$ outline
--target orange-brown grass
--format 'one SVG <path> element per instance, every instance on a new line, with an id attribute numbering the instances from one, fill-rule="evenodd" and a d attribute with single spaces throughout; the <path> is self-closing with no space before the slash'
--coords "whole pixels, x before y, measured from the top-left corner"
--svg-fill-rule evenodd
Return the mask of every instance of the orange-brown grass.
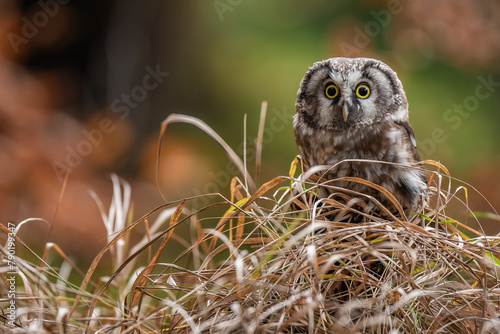
<path id="1" fill-rule="evenodd" d="M 453 187 L 449 173 L 436 162 L 428 161 L 412 168 L 428 168 L 430 176 L 428 196 L 417 213 L 406 214 L 382 206 L 375 198 L 343 189 L 318 177 L 322 168 L 300 174 L 300 158 L 292 162 L 289 175 L 277 177 L 257 187 L 247 174 L 245 163 L 235 158 L 213 133 L 244 176 L 231 182 L 229 199 L 217 194 L 206 194 L 213 204 L 188 210 L 195 197 L 167 203 L 134 222 L 129 218 L 130 191 L 126 182 L 113 176 L 114 196 L 108 211 L 100 205 L 110 241 L 82 275 L 77 286 L 68 279 L 70 272 L 78 270 L 56 245 L 50 244 L 36 262 L 15 257 L 18 269 L 16 293 L 17 316 L 14 327 L 7 326 L 8 288 L 6 262 L 2 262 L 0 286 L 1 332 L 78 333 L 422 333 L 498 333 L 500 309 L 500 245 L 496 236 L 486 236 L 447 216 L 446 211 L 451 201 L 467 201 L 467 189 Z M 99 276 L 96 272 L 107 252 L 113 256 L 113 269 L 109 276 Z M 163 132 L 169 122 L 188 121 L 202 128 L 207 124 L 185 116 L 175 115 L 164 122 Z M 164 253 L 180 244 L 185 246 L 174 261 L 164 262 Z M 132 243 L 129 233 L 142 226 L 147 232 L 143 239 Z M 186 225 L 191 226 L 189 240 L 182 241 L 176 231 Z M 321 187 L 330 187 L 337 191 L 329 198 L 321 198 Z M 56 268 L 49 266 L 56 256 L 62 258 L 62 265 Z M 4 261 L 8 254 L 6 244 L 0 255 Z M 153 213 L 160 213 L 155 222 L 149 223 Z M 22 240 L 16 238 L 17 247 L 22 247 Z M 358 179 L 348 179 L 353 182 L 366 182 Z M 466 216 L 470 210 L 464 202 Z"/>

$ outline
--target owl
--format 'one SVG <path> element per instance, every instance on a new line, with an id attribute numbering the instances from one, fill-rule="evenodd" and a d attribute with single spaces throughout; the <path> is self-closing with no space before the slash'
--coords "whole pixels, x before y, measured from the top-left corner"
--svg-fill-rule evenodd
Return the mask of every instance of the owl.
<path id="1" fill-rule="evenodd" d="M 306 168 L 318 165 L 333 165 L 322 177 L 328 180 L 346 177 L 356 177 L 366 180 L 382 187 L 393 194 L 406 212 L 415 212 L 424 195 L 426 186 L 426 175 L 422 170 L 414 165 L 420 161 L 412 128 L 409 123 L 408 102 L 402 85 L 395 72 L 387 65 L 379 60 L 367 58 L 332 58 L 315 63 L 306 73 L 301 82 L 296 101 L 296 113 L 294 117 L 294 133 L 296 142 Z M 368 195 L 373 196 L 383 204 L 395 208 L 384 194 L 370 186 L 357 182 L 340 181 L 328 183 L 334 186 L 339 186 Z M 325 187 L 327 195 L 333 191 Z M 374 160 L 377 162 L 369 162 L 364 160 Z"/>

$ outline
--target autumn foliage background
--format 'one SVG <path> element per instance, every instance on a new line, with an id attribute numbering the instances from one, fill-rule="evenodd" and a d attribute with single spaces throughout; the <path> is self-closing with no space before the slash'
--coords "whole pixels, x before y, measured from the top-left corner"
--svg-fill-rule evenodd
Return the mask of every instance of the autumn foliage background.
<path id="1" fill-rule="evenodd" d="M 3 0 L 0 9 L 0 221 L 17 223 L 29 217 L 42 217 L 50 223 L 34 223 L 19 236 L 35 247 L 49 240 L 56 242 L 69 254 L 82 261 L 90 260 L 106 243 L 105 230 L 90 190 L 106 203 L 111 201 L 110 173 L 116 173 L 131 183 L 135 216 L 141 216 L 163 202 L 156 185 L 157 142 L 161 121 L 173 112 L 196 116 L 211 125 L 238 153 L 242 154 L 244 113 L 247 117 L 248 143 L 256 137 L 261 102 L 266 99 L 269 104 L 264 140 L 262 182 L 278 175 L 286 175 L 291 161 L 297 153 L 292 131 L 295 95 L 301 78 L 312 62 L 335 56 L 362 56 L 379 58 L 396 70 L 405 87 L 410 105 L 410 116 L 422 158 L 441 161 L 453 175 L 473 185 L 496 207 L 500 207 L 500 112 L 500 4 L 494 0 L 398 1 L 280 1 L 266 2 L 217 0 L 213 1 L 117 1 L 73 0 L 25 1 Z M 223 153 L 203 132 L 186 125 L 175 125 L 168 128 L 161 153 L 161 166 L 158 186 L 169 200 L 210 192 L 229 193 L 229 180 L 236 172 Z M 470 206 L 477 211 L 491 210 L 484 198 L 470 195 Z M 497 222 L 485 220 L 483 226 L 488 235 L 500 232 Z M 70 171 L 67 183 L 62 182 L 61 171 Z M 248 151 L 248 160 L 254 165 L 255 152 Z"/>

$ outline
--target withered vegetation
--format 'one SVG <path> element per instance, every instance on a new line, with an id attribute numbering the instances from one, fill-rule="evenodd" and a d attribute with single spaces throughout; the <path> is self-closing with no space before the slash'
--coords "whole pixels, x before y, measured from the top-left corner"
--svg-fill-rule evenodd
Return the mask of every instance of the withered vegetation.
<path id="1" fill-rule="evenodd" d="M 446 214 L 451 202 L 462 204 L 465 218 L 476 219 L 467 205 L 468 187 L 453 187 L 455 182 L 444 167 L 431 160 L 410 168 L 426 168 L 429 174 L 428 195 L 417 213 L 407 213 L 383 207 L 375 198 L 338 187 L 335 183 L 342 180 L 326 181 L 314 175 L 321 175 L 321 167 L 313 171 L 301 172 L 299 157 L 292 162 L 289 175 L 276 177 L 260 186 L 256 186 L 246 171 L 246 161 L 241 161 L 226 143 L 203 122 L 186 116 L 172 115 L 163 124 L 163 133 L 169 123 L 187 122 L 202 128 L 223 147 L 243 175 L 232 179 L 229 197 L 218 194 L 205 194 L 212 204 L 199 208 L 192 207 L 197 197 L 167 203 L 134 221 L 130 218 L 130 188 L 126 182 L 113 175 L 114 196 L 110 207 L 106 209 L 100 204 L 109 242 L 84 273 L 55 244 L 47 244 L 43 255 L 31 254 L 35 260 L 14 257 L 18 272 L 15 327 L 8 326 L 9 288 L 6 243 L 2 250 L 0 293 L 1 321 L 0 332 L 11 333 L 274 333 L 498 333 L 500 326 L 500 249 L 498 236 L 488 236 L 467 226 L 467 222 L 454 219 Z M 106 253 L 111 255 L 113 269 L 104 276 L 101 262 Z M 140 240 L 130 238 L 130 234 L 139 227 L 147 231 Z M 165 254 L 181 247 L 173 261 L 165 261 Z M 322 186 L 335 190 L 328 199 L 321 196 Z M 182 238 L 178 230 L 189 226 L 189 237 Z M 17 248 L 22 247 L 23 241 L 16 237 Z M 29 228 L 29 221 L 16 228 Z M 62 265 L 50 266 L 57 258 Z M 260 167 L 260 156 L 257 160 L 257 171 Z M 350 178 L 351 182 L 367 182 Z M 2 226 L 3 233 L 12 232 Z M 391 193 L 383 193 L 391 200 Z"/>

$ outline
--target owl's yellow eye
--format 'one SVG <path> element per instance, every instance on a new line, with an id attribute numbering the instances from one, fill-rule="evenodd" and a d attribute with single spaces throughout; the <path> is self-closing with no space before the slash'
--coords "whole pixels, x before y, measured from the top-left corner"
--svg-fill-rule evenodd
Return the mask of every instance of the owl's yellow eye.
<path id="1" fill-rule="evenodd" d="M 325 94 L 327 98 L 332 99 L 338 96 L 339 92 L 338 88 L 335 84 L 331 83 L 332 84 L 328 84 L 325 89 Z"/>
<path id="2" fill-rule="evenodd" d="M 362 99 L 365 99 L 369 97 L 371 92 L 369 87 L 365 84 L 361 84 L 357 86 L 356 91 L 356 96 Z"/>

